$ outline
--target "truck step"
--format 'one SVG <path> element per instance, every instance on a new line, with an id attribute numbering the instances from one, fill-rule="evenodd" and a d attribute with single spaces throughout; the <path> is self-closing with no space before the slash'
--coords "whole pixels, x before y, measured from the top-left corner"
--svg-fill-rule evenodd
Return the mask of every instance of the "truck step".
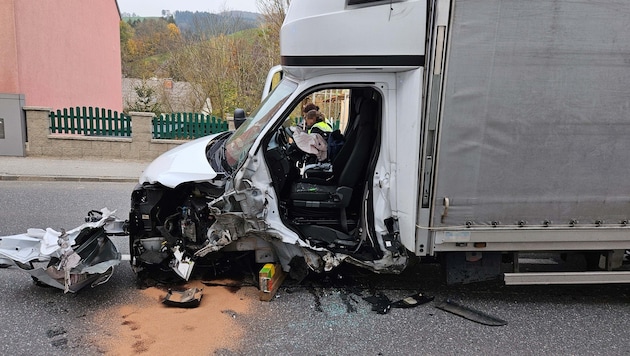
<path id="1" fill-rule="evenodd" d="M 504 273 L 504 281 L 506 285 L 541 285 L 580 284 L 621 284 L 630 283 L 630 271 L 595 271 L 593 272 L 539 272 L 517 273 Z"/>

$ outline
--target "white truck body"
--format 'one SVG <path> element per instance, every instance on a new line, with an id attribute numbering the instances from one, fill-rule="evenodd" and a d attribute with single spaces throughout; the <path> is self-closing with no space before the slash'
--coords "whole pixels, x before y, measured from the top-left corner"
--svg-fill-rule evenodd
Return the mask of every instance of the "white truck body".
<path id="1" fill-rule="evenodd" d="M 234 135 L 214 135 L 178 150 L 177 166 L 186 167 L 186 156 L 196 158 L 193 176 L 169 174 L 173 155 L 166 154 L 148 168 L 132 198 L 131 229 L 132 264 L 140 270 L 175 259 L 177 264 L 188 263 L 220 250 L 256 250 L 257 262 L 278 261 L 289 271 L 295 258 L 303 258 L 312 270 L 328 270 L 345 261 L 379 272 L 400 272 L 412 254 L 421 258 L 444 256 L 453 281 L 461 281 L 456 272 L 480 274 L 472 280 L 498 274 L 502 255 L 512 257 L 513 272 L 519 272 L 518 253 L 550 251 L 564 254 L 582 252 L 604 258 L 604 271 L 564 272 L 553 274 L 505 274 L 507 283 L 616 283 L 629 281 L 626 273 L 611 270 L 622 263 L 613 260 L 629 248 L 630 184 L 628 162 L 630 151 L 627 84 L 630 80 L 630 41 L 626 41 L 630 3 L 614 1 L 431 0 L 427 1 L 293 0 L 281 31 L 282 81 Z M 346 145 L 355 132 L 369 132 L 370 144 L 355 148 L 369 152 L 360 180 L 346 187 L 337 171 L 327 184 L 307 176 L 296 158 L 284 128 L 299 105 L 322 90 L 346 93 L 326 96 L 325 104 L 346 100 Z M 142 240 L 164 237 L 164 260 L 143 254 Z M 167 226 L 192 224 L 197 230 L 195 234 Z M 166 256 L 171 250 L 187 250 L 191 258 Z M 196 209 L 198 214 L 181 214 L 164 224 L 167 215 Z M 369 111 L 370 129 L 360 129 Z M 200 163 L 200 146 L 210 163 Z"/>

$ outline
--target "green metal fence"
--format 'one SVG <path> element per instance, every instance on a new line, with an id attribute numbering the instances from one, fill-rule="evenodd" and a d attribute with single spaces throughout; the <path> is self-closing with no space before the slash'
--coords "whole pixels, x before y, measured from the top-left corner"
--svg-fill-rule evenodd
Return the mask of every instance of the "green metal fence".
<path id="1" fill-rule="evenodd" d="M 131 137 L 131 117 L 121 113 L 96 107 L 72 107 L 50 112 L 49 116 L 50 120 L 50 133 L 76 134 L 90 136 L 100 136 Z"/>
<path id="2" fill-rule="evenodd" d="M 89 136 L 131 137 L 132 131 L 131 116 L 119 112 L 96 107 L 71 107 L 49 112 L 51 133 L 75 134 Z M 153 138 L 160 139 L 193 139 L 228 130 L 228 122 L 218 117 L 195 113 L 174 113 L 164 114 L 153 118 L 152 122 L 153 130 Z M 294 123 L 298 124 L 302 121 L 302 117 L 293 117 Z M 340 121 L 336 120 L 333 124 L 333 129 L 337 129 Z"/>
<path id="3" fill-rule="evenodd" d="M 173 113 L 171 114 L 163 114 L 158 117 L 153 118 L 153 138 L 158 139 L 193 139 L 228 130 L 228 121 L 213 116 L 195 113 Z"/>

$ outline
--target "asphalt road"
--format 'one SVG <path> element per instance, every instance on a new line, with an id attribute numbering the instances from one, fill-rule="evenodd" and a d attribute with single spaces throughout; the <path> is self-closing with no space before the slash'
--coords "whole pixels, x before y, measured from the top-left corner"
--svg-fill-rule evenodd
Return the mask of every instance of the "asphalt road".
<path id="1" fill-rule="evenodd" d="M 627 334 L 630 324 L 630 286 L 504 286 L 497 282 L 457 286 L 444 286 L 439 267 L 431 264 L 416 264 L 399 276 L 383 276 L 352 268 L 344 268 L 330 275 L 311 277 L 299 284 L 287 280 L 272 303 L 256 302 L 254 311 L 234 317 L 247 332 L 237 348 L 217 350 L 219 355 L 400 355 L 542 355 L 630 355 L 630 341 Z M 88 341 L 106 331 L 94 318 L 97 310 L 133 302 L 138 293 L 130 267 L 123 262 L 109 282 L 94 289 L 87 288 L 76 294 L 64 294 L 59 290 L 34 286 L 28 275 L 16 268 L 0 269 L 0 353 L 9 355 L 97 355 L 104 352 Z M 24 232 L 29 227 L 73 228 L 81 224 L 86 211 L 105 207 L 118 210 L 117 216 L 124 218 L 128 213 L 129 197 L 133 184 L 111 183 L 0 182 L 0 236 Z M 419 291 L 435 297 L 435 301 L 410 309 L 393 309 L 385 315 L 377 314 L 363 298 L 382 293 L 394 301 Z M 435 308 L 436 304 L 448 298 L 506 321 L 507 325 L 493 327 L 479 324 Z M 127 253 L 126 238 L 115 238 L 122 253 Z M 183 354 L 186 340 L 182 340 Z"/>

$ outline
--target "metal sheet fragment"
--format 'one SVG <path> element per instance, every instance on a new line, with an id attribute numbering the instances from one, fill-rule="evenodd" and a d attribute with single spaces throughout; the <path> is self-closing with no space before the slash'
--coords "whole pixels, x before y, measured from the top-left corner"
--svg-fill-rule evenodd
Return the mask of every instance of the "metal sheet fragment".
<path id="1" fill-rule="evenodd" d="M 507 321 L 500 319 L 480 311 L 467 307 L 461 305 L 448 299 L 443 302 L 437 305 L 436 304 L 436 308 L 446 311 L 464 318 L 484 325 L 493 326 L 502 326 L 507 324 Z"/>

